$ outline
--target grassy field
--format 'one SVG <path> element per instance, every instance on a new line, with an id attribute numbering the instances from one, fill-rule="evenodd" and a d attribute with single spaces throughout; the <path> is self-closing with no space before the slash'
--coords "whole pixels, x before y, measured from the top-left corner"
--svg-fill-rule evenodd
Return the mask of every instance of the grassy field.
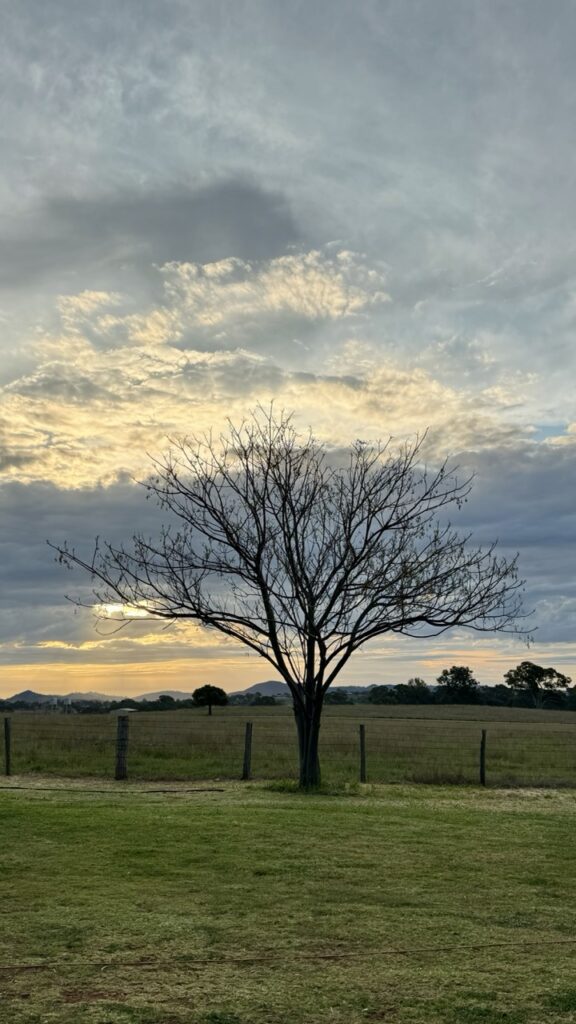
<path id="1" fill-rule="evenodd" d="M 130 783 L 120 794 L 110 782 L 91 783 L 111 792 L 73 790 L 74 783 L 14 778 L 12 785 L 53 786 L 57 790 L 0 792 L 0 1021 L 4 1024 L 355 1024 L 368 1021 L 402 1024 L 565 1024 L 576 1021 L 576 796 L 569 791 L 493 790 L 451 787 L 368 787 L 354 793 L 308 797 L 258 784 L 222 784 L 221 791 L 154 793 Z"/>
<path id="2" fill-rule="evenodd" d="M 339 784 L 359 779 L 358 725 L 366 723 L 368 780 L 375 782 L 477 782 L 479 775 L 479 748 L 482 727 L 487 730 L 487 780 L 493 785 L 576 785 L 576 713 L 522 709 L 458 706 L 436 707 L 359 705 L 326 708 L 321 737 L 321 756 L 324 779 Z M 244 727 L 248 719 L 254 722 L 253 773 L 256 779 L 292 778 L 296 773 L 296 748 L 294 722 L 289 708 L 218 708 L 210 718 L 204 709 L 156 713 L 137 713 L 130 715 L 129 772 L 131 779 L 238 779 L 242 767 Z M 68 775 L 109 777 L 113 774 L 116 719 L 111 715 L 75 716 L 17 713 L 12 716 L 13 771 Z"/>

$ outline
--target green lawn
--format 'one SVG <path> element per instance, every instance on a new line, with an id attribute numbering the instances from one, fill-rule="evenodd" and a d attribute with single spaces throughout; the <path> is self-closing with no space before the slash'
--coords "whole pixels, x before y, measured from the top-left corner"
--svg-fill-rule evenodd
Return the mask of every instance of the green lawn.
<path id="1" fill-rule="evenodd" d="M 479 748 L 482 728 L 487 729 L 487 778 L 490 785 L 576 785 L 576 713 L 524 709 L 454 706 L 358 706 L 325 708 L 321 736 L 321 759 L 325 780 L 341 784 L 359 779 L 358 726 L 366 723 L 368 781 L 375 782 L 477 782 L 479 777 Z M 131 714 L 129 721 L 130 732 L 128 766 L 131 779 L 239 779 L 242 768 L 245 721 L 254 721 L 252 773 L 256 779 L 288 778 L 297 775 L 295 728 L 290 708 L 232 708 L 216 709 L 211 718 L 202 710 Z M 115 717 L 110 715 L 66 715 L 17 713 L 12 716 L 12 759 L 14 772 L 38 772 L 43 774 L 112 777 L 114 769 Z"/>
<path id="2" fill-rule="evenodd" d="M 305 796 L 256 784 L 222 784 L 223 791 L 152 793 L 142 786 L 85 783 L 108 791 L 0 791 L 0 964 L 46 964 L 47 970 L 0 970 L 0 1021 L 12 1024 L 129 1024 L 359 1024 L 364 1021 L 400 1024 L 539 1024 L 576 1022 L 576 796 L 569 791 L 384 786 L 334 795 Z M 54 780 L 23 777 L 10 785 L 59 786 Z"/>

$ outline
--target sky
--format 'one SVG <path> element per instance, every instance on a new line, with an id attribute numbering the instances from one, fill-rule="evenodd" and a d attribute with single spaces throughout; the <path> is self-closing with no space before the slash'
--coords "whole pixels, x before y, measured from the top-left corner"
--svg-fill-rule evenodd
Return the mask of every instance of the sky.
<path id="1" fill-rule="evenodd" d="M 266 661 L 191 623 L 168 627 L 149 619 L 111 635 L 65 597 L 87 597 L 86 580 L 56 564 L 47 539 L 87 553 L 96 534 L 120 541 L 159 522 L 139 486 L 168 439 L 240 419 L 259 402 L 275 401 L 330 447 L 361 439 L 412 437 L 427 428 L 431 462 L 447 457 L 475 478 L 472 496 L 453 523 L 510 556 L 518 551 L 534 642 L 529 649 L 520 637 L 453 631 L 434 641 L 382 637 L 353 658 L 341 683 L 395 683 L 417 675 L 432 683 L 445 666 L 468 664 L 482 683 L 499 683 L 505 671 L 526 658 L 576 676 L 576 344 L 576 222 L 572 213 L 576 180 L 576 5 L 570 0 L 353 0 L 122 0 L 79 4 L 74 0 L 0 0 L 3 29 L 0 45 L 2 165 L 0 169 L 0 698 L 29 687 L 48 694 L 84 690 L 126 695 L 167 688 L 188 691 L 209 681 L 231 691 L 276 675 Z"/>

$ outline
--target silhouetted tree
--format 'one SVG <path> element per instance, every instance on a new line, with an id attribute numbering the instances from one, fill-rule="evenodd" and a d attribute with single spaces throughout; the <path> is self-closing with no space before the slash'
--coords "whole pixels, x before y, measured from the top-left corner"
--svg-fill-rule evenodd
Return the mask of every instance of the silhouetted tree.
<path id="1" fill-rule="evenodd" d="M 449 702 L 462 703 L 479 703 L 479 685 L 474 677 L 471 668 L 464 666 L 453 666 L 449 669 L 444 669 L 437 680 L 441 690 L 440 697 Z"/>
<path id="2" fill-rule="evenodd" d="M 175 698 L 170 695 L 166 694 L 161 694 L 158 698 L 158 702 L 161 707 L 167 709 L 174 709 L 177 705 Z"/>
<path id="3" fill-rule="evenodd" d="M 208 707 L 208 714 L 212 716 L 212 706 L 225 706 L 228 702 L 228 697 L 225 691 L 218 687 L 207 684 L 194 690 L 192 696 L 193 701 L 196 706 Z"/>
<path id="4" fill-rule="evenodd" d="M 484 685 L 479 687 L 479 695 L 481 703 L 494 706 L 508 706 L 513 703 L 514 695 L 513 691 L 507 686 L 503 684 L 497 684 L 492 686 Z"/>
<path id="5" fill-rule="evenodd" d="M 371 687 L 368 694 L 368 702 L 374 704 L 395 704 L 399 701 L 394 686 L 380 685 L 376 685 Z"/>
<path id="6" fill-rule="evenodd" d="M 535 707 L 543 707 L 548 697 L 553 701 L 558 691 L 567 690 L 571 683 L 571 679 L 552 668 L 545 668 L 529 661 L 523 661 L 517 667 L 506 672 L 504 676 L 508 684 L 516 694 L 526 695 L 529 702 Z"/>
<path id="7" fill-rule="evenodd" d="M 385 632 L 427 638 L 455 626 L 484 631 L 514 631 L 521 608 L 516 561 L 496 556 L 493 545 L 486 550 L 470 545 L 470 536 L 460 536 L 445 519 L 447 508 L 460 506 L 470 491 L 470 480 L 459 484 L 445 462 L 431 471 L 423 465 L 423 438 L 402 444 L 354 442 L 347 455 L 331 451 L 311 436 L 297 434 L 290 415 L 259 409 L 246 421 L 215 440 L 210 434 L 174 442 L 146 489 L 174 519 L 176 525 L 163 527 L 155 540 L 136 534 L 129 547 L 97 542 L 88 560 L 67 545 L 58 549 L 61 562 L 87 570 L 93 580 L 95 600 L 100 607 L 121 602 L 129 619 L 131 607 L 170 621 L 188 617 L 239 641 L 273 664 L 291 691 L 298 736 L 301 787 L 314 787 L 320 780 L 318 747 L 322 708 L 327 691 L 356 650 Z"/>
<path id="8" fill-rule="evenodd" d="M 573 686 L 568 688 L 566 692 L 566 706 L 568 710 L 576 710 L 576 687 Z"/>
<path id="9" fill-rule="evenodd" d="M 350 705 L 354 703 L 350 694 L 343 688 L 334 688 L 327 693 L 325 697 L 325 703 L 335 705 Z"/>
<path id="10" fill-rule="evenodd" d="M 409 679 L 406 684 L 399 684 L 395 686 L 395 692 L 399 703 L 414 704 L 428 704 L 433 702 L 434 698 L 433 692 L 422 679 L 417 677 Z"/>

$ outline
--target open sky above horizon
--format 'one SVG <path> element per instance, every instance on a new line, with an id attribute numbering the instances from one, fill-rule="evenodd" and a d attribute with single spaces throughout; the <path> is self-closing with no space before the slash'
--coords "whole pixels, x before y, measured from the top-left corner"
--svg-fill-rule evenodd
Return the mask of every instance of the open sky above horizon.
<path id="1" fill-rule="evenodd" d="M 454 522 L 509 555 L 518 550 L 535 641 L 529 651 L 521 639 L 456 631 L 430 642 L 385 636 L 353 658 L 340 683 L 400 682 L 417 674 L 431 684 L 445 666 L 467 663 L 482 683 L 498 683 L 507 669 L 527 658 L 576 676 L 576 396 L 576 220 L 572 217 L 576 174 L 576 6 L 569 0 L 434 0 L 322 0 L 281 4 L 262 0 L 106 0 L 88 5 L 69 0 L 0 0 L 3 158 L 0 181 L 0 697 L 28 688 L 52 694 L 91 689 L 125 695 L 166 688 L 188 690 L 209 681 L 231 691 L 275 675 L 266 662 L 190 623 L 166 628 L 148 619 L 109 636 L 95 630 L 93 615 L 66 602 L 65 594 L 87 595 L 86 580 L 56 565 L 46 538 L 87 551 L 97 533 L 118 541 L 159 521 L 137 484 L 170 437 L 215 428 L 272 399 L 329 445 L 428 431 L 430 461 L 448 457 L 476 476 L 472 497 Z"/>

